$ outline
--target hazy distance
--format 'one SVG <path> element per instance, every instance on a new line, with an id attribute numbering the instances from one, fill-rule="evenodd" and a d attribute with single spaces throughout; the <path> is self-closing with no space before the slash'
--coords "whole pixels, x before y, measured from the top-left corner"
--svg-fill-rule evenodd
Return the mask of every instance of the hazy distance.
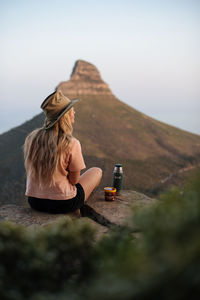
<path id="1" fill-rule="evenodd" d="M 0 11 L 1 23 L 0 32 L 1 38 L 0 61 L 1 65 L 0 78 L 0 101 L 1 105 L 0 116 L 0 133 L 20 124 L 29 119 L 40 112 L 40 104 L 47 95 L 51 93 L 61 81 L 69 79 L 74 64 L 77 59 L 82 59 L 92 63 L 98 68 L 103 78 L 109 85 L 113 93 L 121 100 L 142 112 L 164 122 L 192 132 L 200 134 L 200 128 L 199 113 L 200 109 L 199 70 L 199 35 L 199 22 L 200 2 L 193 0 L 146 1 L 142 0 L 130 1 L 126 0 L 120 1 L 63 1 L 59 0 L 55 1 L 25 1 L 19 0 L 17 1 L 0 1 Z"/>

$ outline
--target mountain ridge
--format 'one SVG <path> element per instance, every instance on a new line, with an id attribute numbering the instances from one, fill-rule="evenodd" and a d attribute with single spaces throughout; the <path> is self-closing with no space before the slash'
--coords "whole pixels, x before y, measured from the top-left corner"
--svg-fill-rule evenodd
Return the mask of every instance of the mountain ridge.
<path id="1" fill-rule="evenodd" d="M 74 134 L 81 142 L 84 157 L 88 168 L 96 165 L 103 169 L 103 179 L 100 188 L 106 185 L 112 185 L 112 172 L 115 163 L 122 163 L 124 168 L 124 189 L 136 190 L 145 193 L 151 193 L 160 181 L 181 169 L 190 166 L 197 166 L 200 161 L 200 136 L 182 130 L 154 119 L 138 111 L 115 97 L 107 84 L 102 80 L 99 72 L 95 66 L 79 59 L 75 64 L 70 79 L 62 82 L 57 85 L 57 89 L 61 89 L 66 96 L 71 97 L 80 97 L 82 101 L 76 106 L 76 120 L 74 126 Z M 25 174 L 23 163 L 22 146 L 27 134 L 34 129 L 42 126 L 44 115 L 41 113 L 30 120 L 0 136 L 0 203 L 19 203 L 24 200 L 25 178 Z"/>

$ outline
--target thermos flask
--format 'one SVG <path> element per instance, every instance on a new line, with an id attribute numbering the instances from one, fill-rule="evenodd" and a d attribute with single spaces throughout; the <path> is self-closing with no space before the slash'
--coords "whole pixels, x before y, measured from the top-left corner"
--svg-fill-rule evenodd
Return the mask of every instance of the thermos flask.
<path id="1" fill-rule="evenodd" d="M 113 187 L 116 188 L 116 195 L 119 195 L 122 188 L 122 184 L 123 174 L 122 165 L 120 164 L 115 164 L 114 170 L 113 173 Z"/>

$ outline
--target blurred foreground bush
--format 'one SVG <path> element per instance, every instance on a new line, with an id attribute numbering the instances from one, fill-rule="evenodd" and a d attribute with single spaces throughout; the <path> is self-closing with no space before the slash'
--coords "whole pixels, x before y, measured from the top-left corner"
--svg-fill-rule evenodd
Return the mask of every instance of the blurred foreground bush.
<path id="1" fill-rule="evenodd" d="M 53 300 L 72 299 L 76 300 L 83 299 L 94 300 L 107 299 L 111 300 L 142 299 L 165 299 L 169 300 L 190 299 L 199 299 L 200 287 L 200 175 L 199 173 L 184 191 L 175 189 L 162 196 L 158 203 L 144 208 L 133 208 L 132 225 L 112 229 L 111 234 L 98 242 L 94 242 L 94 232 L 88 224 L 68 218 L 50 226 L 36 230 L 27 229 L 7 222 L 0 222 L 0 255 L 1 259 L 0 274 L 0 299 L 10 299 Z M 140 235 L 136 239 L 134 233 L 136 227 L 140 229 Z"/>

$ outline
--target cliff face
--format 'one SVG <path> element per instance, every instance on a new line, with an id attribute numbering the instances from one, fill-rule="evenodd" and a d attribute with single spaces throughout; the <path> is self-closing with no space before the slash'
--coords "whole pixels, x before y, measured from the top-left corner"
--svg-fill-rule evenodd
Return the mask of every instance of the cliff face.
<path id="1" fill-rule="evenodd" d="M 62 90 L 64 94 L 68 95 L 70 97 L 81 95 L 112 95 L 112 93 L 108 85 L 103 81 L 97 68 L 93 65 L 85 61 L 81 60 L 77 60 L 72 71 L 71 77 L 70 80 L 62 82 L 56 88 Z"/>

